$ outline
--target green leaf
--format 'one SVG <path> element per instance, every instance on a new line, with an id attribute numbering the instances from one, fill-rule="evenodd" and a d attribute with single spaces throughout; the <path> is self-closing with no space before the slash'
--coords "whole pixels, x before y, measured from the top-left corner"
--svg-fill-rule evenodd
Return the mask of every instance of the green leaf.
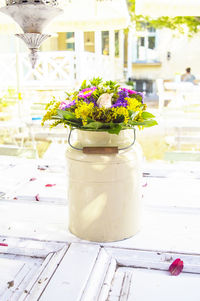
<path id="1" fill-rule="evenodd" d="M 156 120 L 150 119 L 152 120 L 145 120 L 144 123 L 145 128 L 146 127 L 150 127 L 154 126 L 158 124 Z"/>
<path id="2" fill-rule="evenodd" d="M 91 81 L 90 79 L 90 84 L 93 86 L 97 86 L 102 82 L 102 78 L 99 77 L 95 78 L 95 76 Z"/>
<path id="3" fill-rule="evenodd" d="M 150 127 L 158 124 L 157 121 L 156 121 L 152 119 L 148 120 L 144 120 L 143 122 L 131 121 L 130 119 L 128 123 L 133 126 L 139 126 L 141 125 L 145 127 Z"/>
<path id="4" fill-rule="evenodd" d="M 156 117 L 154 115 L 148 112 L 142 112 L 141 117 L 142 115 L 142 118 L 146 120 L 146 119 L 150 119 Z"/>
<path id="5" fill-rule="evenodd" d="M 72 126 L 76 128 L 81 128 L 81 124 L 79 122 L 68 120 L 64 120 L 64 124 L 66 124 L 70 126 Z"/>
<path id="6" fill-rule="evenodd" d="M 134 118 L 138 113 L 139 112 L 135 112 L 131 110 L 129 110 L 129 116 L 131 119 L 135 119 Z"/>
<path id="7" fill-rule="evenodd" d="M 129 120 L 128 123 L 129 124 L 132 126 L 144 125 L 144 122 L 139 122 L 131 120 Z"/>
<path id="8" fill-rule="evenodd" d="M 59 116 L 63 118 L 63 119 L 72 120 L 77 120 L 77 119 L 74 113 L 73 113 L 69 111 L 64 111 L 59 109 L 57 110 L 58 116 Z"/>
<path id="9" fill-rule="evenodd" d="M 118 135 L 122 129 L 122 126 L 119 124 L 115 124 L 114 126 L 109 129 L 108 128 L 108 133 L 113 134 L 117 134 Z"/>
<path id="10" fill-rule="evenodd" d="M 104 127 L 104 124 L 101 122 L 95 121 L 97 122 L 91 122 L 84 126 L 84 128 L 93 129 L 98 129 Z"/>
<path id="11" fill-rule="evenodd" d="M 80 90 L 84 90 L 83 89 L 87 88 L 87 82 L 88 81 L 84 80 L 81 85 Z"/>

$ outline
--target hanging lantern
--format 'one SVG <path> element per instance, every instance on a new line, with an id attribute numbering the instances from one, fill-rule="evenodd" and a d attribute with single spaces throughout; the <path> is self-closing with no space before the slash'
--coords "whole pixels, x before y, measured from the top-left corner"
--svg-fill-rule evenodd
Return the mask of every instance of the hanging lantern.
<path id="1" fill-rule="evenodd" d="M 48 23 L 55 17 L 61 13 L 63 9 L 57 8 L 58 4 L 57 0 L 6 0 L 6 6 L 0 9 L 0 11 L 8 15 L 13 18 L 15 22 L 19 24 L 24 33 L 15 35 L 23 40 L 30 50 L 30 58 L 33 69 L 35 67 L 38 56 L 38 50 L 42 42 L 46 39 L 52 35 L 47 34 L 43 34 L 43 30 Z"/>

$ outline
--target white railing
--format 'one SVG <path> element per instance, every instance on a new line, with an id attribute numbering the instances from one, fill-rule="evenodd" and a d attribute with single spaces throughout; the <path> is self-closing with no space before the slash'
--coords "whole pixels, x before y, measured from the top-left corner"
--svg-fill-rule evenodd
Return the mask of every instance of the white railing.
<path id="1" fill-rule="evenodd" d="M 37 87 L 45 89 L 51 89 L 68 87 L 72 87 L 84 79 L 89 79 L 95 76 L 100 76 L 107 80 L 108 79 L 118 80 L 123 78 L 123 66 L 121 61 L 117 58 L 113 59 L 108 56 L 103 55 L 99 56 L 93 53 L 85 52 L 82 54 L 80 61 L 76 60 L 75 52 L 67 51 L 59 51 L 55 52 L 39 52 L 39 59 L 35 69 L 31 68 L 27 52 L 18 54 L 20 55 L 12 54 L 0 54 L 0 81 L 3 87 L 10 86 L 17 86 L 17 82 L 21 88 L 28 87 L 32 88 Z"/>

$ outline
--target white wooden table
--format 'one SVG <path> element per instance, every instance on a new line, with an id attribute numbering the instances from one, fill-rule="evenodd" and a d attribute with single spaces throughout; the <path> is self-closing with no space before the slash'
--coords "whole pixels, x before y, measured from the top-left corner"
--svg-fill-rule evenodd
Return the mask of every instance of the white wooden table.
<path id="1" fill-rule="evenodd" d="M 197 164 L 189 163 L 172 165 L 168 164 L 148 164 L 144 165 L 143 194 L 144 207 L 143 222 L 141 232 L 129 239 L 117 242 L 100 244 L 83 241 L 70 234 L 67 228 L 67 206 L 65 182 L 65 169 L 63 164 L 45 162 L 30 160 L 11 159 L 0 157 L 0 189 L 1 193 L 0 206 L 0 301 L 7 301 L 37 300 L 44 301 L 78 301 L 107 300 L 166 301 L 170 300 L 200 301 L 199 285 L 200 281 L 200 244 L 199 240 L 200 226 L 200 170 Z M 181 258 L 184 262 L 184 270 L 178 277 L 171 276 L 168 271 L 169 265 L 177 258 Z M 51 187 L 45 187 L 46 184 L 57 184 Z M 39 193 L 39 202 L 34 198 Z"/>

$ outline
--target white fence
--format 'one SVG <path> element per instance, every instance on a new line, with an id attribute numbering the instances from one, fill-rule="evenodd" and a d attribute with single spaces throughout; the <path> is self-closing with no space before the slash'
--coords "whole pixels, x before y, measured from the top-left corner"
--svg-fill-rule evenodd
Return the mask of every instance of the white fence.
<path id="1" fill-rule="evenodd" d="M 0 80 L 1 84 L 0 88 L 20 86 L 22 88 L 30 88 L 53 89 L 73 86 L 80 83 L 84 79 L 88 79 L 97 76 L 103 77 L 104 79 L 123 80 L 123 62 L 118 58 L 113 59 L 109 56 L 102 55 L 98 57 L 95 53 L 84 52 L 79 60 L 76 59 L 75 52 L 66 51 L 64 52 L 59 51 L 55 52 L 39 52 L 39 59 L 35 69 L 32 69 L 30 64 L 28 55 L 27 53 L 11 54 L 0 54 Z"/>

